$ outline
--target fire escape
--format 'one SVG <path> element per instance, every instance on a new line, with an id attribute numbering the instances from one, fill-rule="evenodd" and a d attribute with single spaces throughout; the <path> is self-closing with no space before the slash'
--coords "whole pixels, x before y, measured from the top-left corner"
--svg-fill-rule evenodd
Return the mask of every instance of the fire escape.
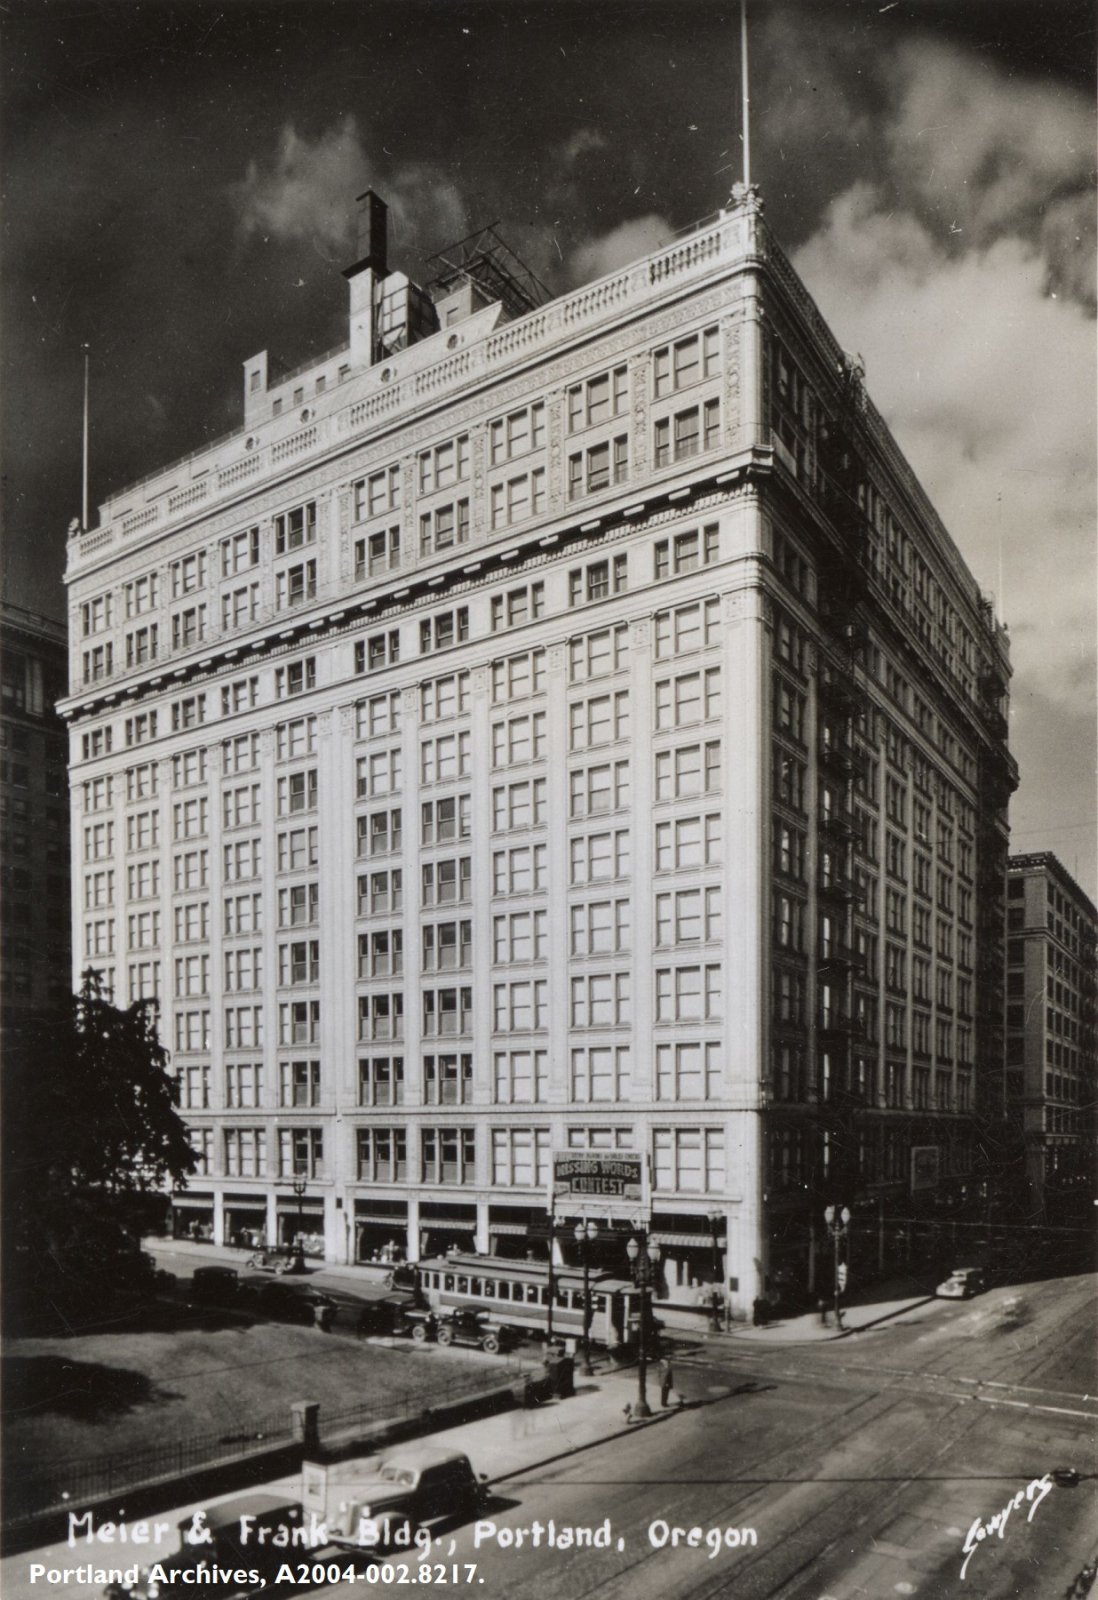
<path id="1" fill-rule="evenodd" d="M 818 443 L 819 505 L 827 521 L 832 546 L 818 570 L 818 605 L 821 633 L 818 669 L 817 764 L 818 770 L 816 1062 L 819 1115 L 823 1152 L 817 1187 L 821 1198 L 837 1204 L 851 1203 L 866 1181 L 861 1152 L 869 1079 L 860 1046 L 875 989 L 875 975 L 867 972 L 856 942 L 855 917 L 857 894 L 853 860 L 861 837 L 855 795 L 861 763 L 857 733 L 865 727 L 869 698 L 857 679 L 868 638 L 865 616 L 869 570 L 869 545 L 866 515 L 859 492 L 864 482 L 861 414 L 864 401 L 861 366 L 848 359 L 844 365 L 837 411 L 821 425 Z"/>

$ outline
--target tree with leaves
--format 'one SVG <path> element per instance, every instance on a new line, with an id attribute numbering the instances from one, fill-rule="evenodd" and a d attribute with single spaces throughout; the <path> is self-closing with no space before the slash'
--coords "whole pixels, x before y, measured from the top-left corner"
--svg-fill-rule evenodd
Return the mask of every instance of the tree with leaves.
<path id="1" fill-rule="evenodd" d="M 155 1003 L 143 1000 L 121 1010 L 105 999 L 100 973 L 88 970 L 79 992 L 62 1011 L 28 1026 L 8 1045 L 4 1069 L 3 1178 L 5 1301 L 10 1323 L 84 1321 L 119 1289 L 135 1286 L 149 1270 L 138 1241 L 161 1207 L 166 1185 L 183 1184 L 197 1162 L 178 1109 L 178 1088 L 168 1069 L 168 1056 L 158 1037 Z"/>

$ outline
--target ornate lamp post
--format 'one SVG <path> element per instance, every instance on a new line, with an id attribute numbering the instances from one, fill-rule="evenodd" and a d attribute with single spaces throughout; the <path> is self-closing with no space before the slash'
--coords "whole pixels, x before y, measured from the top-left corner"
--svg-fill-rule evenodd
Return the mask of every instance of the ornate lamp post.
<path id="1" fill-rule="evenodd" d="M 299 1172 L 293 1178 L 292 1187 L 298 1203 L 298 1221 L 295 1257 L 292 1270 L 296 1273 L 305 1273 L 305 1267 L 303 1241 L 304 1235 L 304 1224 L 303 1201 L 308 1181 L 303 1173 Z"/>
<path id="2" fill-rule="evenodd" d="M 845 1206 L 838 1212 L 834 1206 L 827 1206 L 824 1212 L 824 1221 L 833 1243 L 834 1276 L 833 1285 L 836 1326 L 842 1328 L 842 1316 L 840 1302 L 841 1292 L 845 1285 L 846 1273 L 846 1261 L 840 1257 L 845 1255 L 845 1243 L 852 1214 Z"/>
<path id="3" fill-rule="evenodd" d="M 590 1283 L 590 1247 L 598 1233 L 597 1225 L 589 1220 L 576 1224 L 574 1231 L 575 1238 L 579 1247 L 583 1269 L 583 1326 L 582 1343 L 583 1363 L 582 1370 L 585 1375 L 593 1375 L 590 1352 L 590 1332 L 591 1310 Z"/>
<path id="4" fill-rule="evenodd" d="M 727 1307 L 727 1301 L 724 1291 L 724 1275 L 720 1259 L 719 1242 L 719 1232 L 721 1224 L 726 1220 L 722 1212 L 712 1211 L 708 1215 L 712 1244 L 712 1263 L 716 1296 L 716 1285 L 720 1285 L 720 1296 L 714 1299 L 712 1310 L 712 1322 L 714 1331 L 720 1331 L 721 1324 L 720 1311 L 720 1303 L 723 1299 Z"/>
<path id="5" fill-rule="evenodd" d="M 633 1280 L 640 1294 L 640 1306 L 638 1352 L 638 1399 L 633 1411 L 633 1417 L 639 1419 L 649 1418 L 652 1414 L 646 1395 L 647 1361 L 647 1328 L 649 1317 L 649 1300 L 660 1256 L 659 1246 L 651 1241 L 638 1242 L 635 1237 L 630 1237 L 626 1248 Z"/>

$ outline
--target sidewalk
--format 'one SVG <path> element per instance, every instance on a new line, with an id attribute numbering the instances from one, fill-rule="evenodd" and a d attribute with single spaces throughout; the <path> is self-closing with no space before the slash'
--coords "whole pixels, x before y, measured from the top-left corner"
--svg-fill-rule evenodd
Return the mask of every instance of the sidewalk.
<path id="1" fill-rule="evenodd" d="M 486 1473 L 492 1486 L 642 1427 L 654 1427 L 677 1413 L 676 1408 L 659 1407 L 659 1376 L 654 1369 L 649 1372 L 648 1397 L 654 1414 L 649 1421 L 630 1423 L 627 1412 L 638 1396 L 636 1369 L 599 1371 L 591 1378 L 577 1375 L 576 1395 L 531 1409 L 509 1411 L 422 1436 L 413 1443 L 393 1447 L 390 1453 L 427 1444 L 459 1450 L 468 1455 L 476 1473 Z M 30 1583 L 30 1564 L 37 1561 L 48 1568 L 73 1570 L 82 1562 L 101 1567 L 130 1564 L 138 1552 L 127 1546 L 86 1545 L 82 1540 L 75 1548 L 59 1543 L 6 1557 L 0 1564 L 0 1587 L 6 1600 L 31 1600 L 44 1589 L 41 1580 L 33 1590 Z M 198 1511 L 240 1496 L 238 1492 L 157 1512 L 155 1519 L 171 1525 L 171 1537 L 164 1546 L 147 1546 L 140 1558 L 142 1566 L 162 1558 L 178 1546 L 177 1523 Z M 52 1600 L 89 1600 L 100 1595 L 102 1584 L 64 1582 L 48 1585 Z M 301 1497 L 301 1474 L 295 1474 L 254 1488 Z"/>
<path id="2" fill-rule="evenodd" d="M 709 1333 L 706 1341 L 727 1340 L 746 1341 L 763 1345 L 814 1344 L 844 1339 L 886 1323 L 899 1321 L 907 1315 L 935 1301 L 935 1296 L 910 1280 L 897 1280 L 874 1288 L 864 1303 L 842 1305 L 842 1328 L 836 1328 L 833 1303 L 828 1302 L 826 1325 L 817 1310 L 790 1317 L 782 1317 L 761 1326 L 740 1324 L 721 1334 Z"/>

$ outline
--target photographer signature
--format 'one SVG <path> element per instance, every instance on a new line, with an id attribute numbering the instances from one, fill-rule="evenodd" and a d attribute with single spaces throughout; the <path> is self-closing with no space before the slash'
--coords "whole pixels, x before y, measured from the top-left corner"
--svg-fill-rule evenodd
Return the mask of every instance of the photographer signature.
<path id="1" fill-rule="evenodd" d="M 1001 1510 L 995 1513 L 986 1523 L 978 1519 L 973 1521 L 966 1534 L 963 1546 L 964 1559 L 960 1571 L 960 1579 L 964 1579 L 969 1561 L 981 1542 L 995 1534 L 1002 1540 L 1007 1522 L 1012 1513 L 1026 1502 L 1032 1502 L 1026 1521 L 1031 1521 L 1038 1506 L 1053 1487 L 1052 1480 L 1046 1472 L 1041 1478 L 1033 1480 L 1023 1489 L 1019 1489 Z"/>

